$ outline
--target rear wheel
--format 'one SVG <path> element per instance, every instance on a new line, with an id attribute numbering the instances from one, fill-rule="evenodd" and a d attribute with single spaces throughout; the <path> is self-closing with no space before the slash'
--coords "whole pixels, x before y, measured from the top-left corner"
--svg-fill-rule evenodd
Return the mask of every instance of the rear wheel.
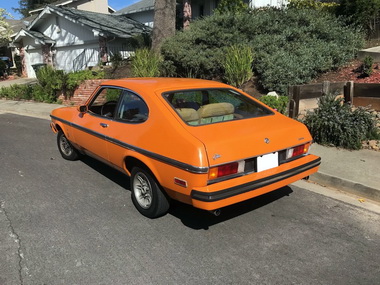
<path id="1" fill-rule="evenodd" d="M 153 176 L 150 172 L 142 168 L 134 167 L 131 174 L 131 192 L 132 200 L 135 206 L 140 213 L 145 216 L 149 218 L 156 218 L 166 214 L 170 206 L 169 201 L 156 181 Z"/>
<path id="2" fill-rule="evenodd" d="M 64 159 L 73 161 L 78 159 L 79 158 L 79 154 L 77 150 L 73 147 L 61 129 L 58 133 L 57 138 L 57 142 L 58 148 L 61 154 Z"/>

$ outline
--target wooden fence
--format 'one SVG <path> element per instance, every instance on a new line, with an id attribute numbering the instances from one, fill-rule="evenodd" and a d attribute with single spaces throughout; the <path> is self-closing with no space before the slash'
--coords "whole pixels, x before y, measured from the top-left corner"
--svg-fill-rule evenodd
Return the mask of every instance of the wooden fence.
<path id="1" fill-rule="evenodd" d="M 295 118 L 299 115 L 300 100 L 318 98 L 324 95 L 329 94 L 343 95 L 345 103 L 353 104 L 360 106 L 365 106 L 371 104 L 374 109 L 380 110 L 380 83 L 355 83 L 352 81 L 332 83 L 326 80 L 325 82 L 317 84 L 300 85 L 290 86 L 289 89 L 289 117 Z"/>

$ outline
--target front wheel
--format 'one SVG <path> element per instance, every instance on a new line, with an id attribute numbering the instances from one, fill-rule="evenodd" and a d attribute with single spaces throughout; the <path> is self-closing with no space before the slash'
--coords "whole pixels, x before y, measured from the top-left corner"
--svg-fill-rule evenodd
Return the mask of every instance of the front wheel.
<path id="1" fill-rule="evenodd" d="M 57 142 L 58 148 L 61 154 L 64 159 L 73 161 L 78 159 L 79 158 L 79 154 L 77 150 L 73 147 L 61 129 L 58 133 L 57 138 Z"/>
<path id="2" fill-rule="evenodd" d="M 135 206 L 140 213 L 145 216 L 149 218 L 156 218 L 166 214 L 170 206 L 168 199 L 163 192 L 156 181 L 150 173 L 150 172 L 138 167 L 134 167 L 131 174 L 131 192 L 132 200 Z"/>

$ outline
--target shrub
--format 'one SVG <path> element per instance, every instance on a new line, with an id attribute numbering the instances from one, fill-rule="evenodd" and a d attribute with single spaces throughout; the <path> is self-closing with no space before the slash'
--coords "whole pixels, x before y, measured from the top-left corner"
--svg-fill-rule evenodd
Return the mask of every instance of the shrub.
<path id="1" fill-rule="evenodd" d="M 133 76 L 138 77 L 155 77 L 160 76 L 160 67 L 162 60 L 160 55 L 146 48 L 136 50 L 134 57 L 132 59 L 132 72 Z"/>
<path id="2" fill-rule="evenodd" d="M 258 78 L 259 83 L 265 90 L 276 91 L 286 95 L 288 86 L 307 83 L 321 73 L 341 66 L 354 57 L 356 53 L 364 44 L 364 37 L 359 30 L 346 26 L 332 14 L 312 9 L 258 9 L 249 13 L 227 14 L 215 14 L 192 23 L 191 29 L 181 31 L 163 43 L 162 50 L 163 58 L 172 62 L 177 76 L 185 76 L 190 72 L 200 78 L 211 79 L 224 76 L 224 71 L 222 65 L 226 47 L 241 44 L 251 46 L 254 55 L 253 70 Z"/>
<path id="3" fill-rule="evenodd" d="M 37 71 L 38 84 L 30 85 L 12 85 L 9 87 L 2 87 L 0 90 L 0 97 L 16 100 L 34 100 L 36 101 L 52 103 L 57 101 L 57 97 L 56 95 L 57 91 L 63 91 L 67 96 L 67 92 L 73 92 L 83 80 L 92 79 L 103 78 L 104 74 L 103 72 L 96 73 L 88 70 L 80 71 L 66 74 L 62 71 L 56 70 L 49 66 L 41 68 Z"/>
<path id="4" fill-rule="evenodd" d="M 362 145 L 362 141 L 368 139 L 376 139 L 380 137 L 379 131 L 376 127 L 374 118 L 363 108 L 359 108 L 352 112 L 351 106 L 343 103 L 343 99 L 331 95 L 327 95 L 320 98 L 318 108 L 313 111 L 307 113 L 302 122 L 309 128 L 315 142 L 324 145 L 332 145 L 337 147 L 341 147 L 349 149 L 360 149 Z"/>
<path id="5" fill-rule="evenodd" d="M 29 100 L 33 99 L 33 86 L 31 85 L 21 85 L 15 84 L 8 87 L 1 87 L 0 92 L 0 97 L 15 100 Z"/>
<path id="6" fill-rule="evenodd" d="M 63 70 L 55 70 L 51 65 L 46 65 L 46 66 L 39 68 L 36 75 L 38 80 L 39 85 L 42 87 L 41 90 L 37 88 L 38 95 L 36 95 L 37 101 L 54 102 L 56 101 L 56 92 L 63 89 L 65 85 L 66 76 Z"/>
<path id="7" fill-rule="evenodd" d="M 113 69 L 117 69 L 122 64 L 123 60 L 122 56 L 118 53 L 115 53 L 111 55 L 110 60 L 112 64 Z"/>
<path id="8" fill-rule="evenodd" d="M 373 58 L 369 56 L 366 56 L 363 61 L 362 65 L 360 67 L 361 77 L 367 77 L 371 76 L 371 75 L 373 71 Z"/>
<path id="9" fill-rule="evenodd" d="M 247 81 L 253 76 L 252 69 L 253 56 L 251 47 L 246 45 L 234 45 L 226 48 L 225 59 L 222 64 L 224 69 L 224 77 L 228 84 L 230 84 L 238 88 Z"/>
<path id="10" fill-rule="evenodd" d="M 90 70 L 81 70 L 83 71 L 79 71 L 68 73 L 66 76 L 65 89 L 66 89 L 71 92 L 75 90 L 84 80 L 105 78 L 104 77 L 104 73 L 103 71 L 99 72 L 94 72 Z"/>
<path id="11" fill-rule="evenodd" d="M 277 96 L 272 96 L 266 95 L 268 96 L 263 96 L 259 98 L 260 101 L 272 108 L 285 115 L 287 113 L 288 109 L 289 98 L 286 96 L 281 96 L 275 97 Z"/>

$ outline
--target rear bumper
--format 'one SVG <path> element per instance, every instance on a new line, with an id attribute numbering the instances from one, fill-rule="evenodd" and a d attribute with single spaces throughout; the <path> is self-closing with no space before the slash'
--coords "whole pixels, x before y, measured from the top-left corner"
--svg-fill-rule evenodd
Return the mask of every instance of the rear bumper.
<path id="1" fill-rule="evenodd" d="M 318 168 L 321 162 L 321 158 L 314 155 L 309 155 L 301 159 L 284 164 L 274 169 L 260 173 L 256 173 L 248 175 L 240 180 L 249 180 L 236 185 L 236 180 L 234 185 L 228 185 L 225 183 L 220 183 L 215 187 L 214 185 L 191 190 L 192 203 L 195 207 L 207 210 L 212 210 L 220 208 L 258 196 L 272 191 L 287 185 L 312 174 L 318 171 Z"/>

